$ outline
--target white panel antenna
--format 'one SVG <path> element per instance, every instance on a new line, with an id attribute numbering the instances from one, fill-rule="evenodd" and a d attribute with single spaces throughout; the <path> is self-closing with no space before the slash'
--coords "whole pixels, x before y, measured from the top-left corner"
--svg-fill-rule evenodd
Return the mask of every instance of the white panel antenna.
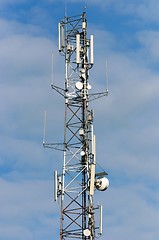
<path id="1" fill-rule="evenodd" d="M 57 201 L 58 193 L 57 195 L 58 189 L 58 173 L 55 169 L 54 174 L 54 201 Z"/>
<path id="2" fill-rule="evenodd" d="M 44 123 L 43 136 L 43 146 L 45 144 L 46 136 L 46 110 L 44 113 Z"/>
<path id="3" fill-rule="evenodd" d="M 90 64 L 93 65 L 94 63 L 94 38 L 92 34 L 90 37 Z"/>
<path id="4" fill-rule="evenodd" d="M 58 23 L 58 46 L 60 52 L 61 50 L 61 23 Z"/>
<path id="5" fill-rule="evenodd" d="M 53 51 L 52 53 L 52 59 L 51 72 L 51 84 L 52 86 L 54 81 L 53 74 L 54 74 L 53 71 L 54 57 L 53 59 L 54 55 L 53 57 Z"/>
<path id="6" fill-rule="evenodd" d="M 108 64 L 106 59 L 106 92 L 108 96 Z"/>
<path id="7" fill-rule="evenodd" d="M 65 45 L 64 42 L 64 34 L 65 36 L 64 29 L 64 25 L 60 22 L 58 25 L 58 45 L 59 51 L 60 53 L 63 49 Z"/>
<path id="8" fill-rule="evenodd" d="M 76 63 L 79 64 L 80 64 L 80 34 L 76 34 Z"/>
<path id="9" fill-rule="evenodd" d="M 91 172 L 90 177 L 90 195 L 94 195 L 95 181 L 95 164 L 91 164 L 90 169 L 90 174 Z"/>
<path id="10" fill-rule="evenodd" d="M 93 135 L 93 150 L 94 160 L 94 164 L 96 164 L 96 137 L 97 136 Z"/>
<path id="11" fill-rule="evenodd" d="M 103 225 L 102 227 L 103 223 L 102 224 L 103 220 L 103 207 L 101 204 L 99 207 L 100 214 L 100 218 L 99 229 L 99 235 L 102 235 L 103 229 Z"/>

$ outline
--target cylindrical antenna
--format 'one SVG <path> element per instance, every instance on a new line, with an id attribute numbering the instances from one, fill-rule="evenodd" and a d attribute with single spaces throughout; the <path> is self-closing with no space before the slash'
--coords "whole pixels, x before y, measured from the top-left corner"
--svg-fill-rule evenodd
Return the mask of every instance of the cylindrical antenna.
<path id="1" fill-rule="evenodd" d="M 65 17 L 67 17 L 67 0 L 65 0 Z"/>
<path id="2" fill-rule="evenodd" d="M 80 62 L 80 34 L 76 34 L 76 63 L 79 64 Z"/>
<path id="3" fill-rule="evenodd" d="M 92 34 L 90 37 L 90 64 L 92 64 L 93 66 L 94 62 L 94 45 L 93 47 L 94 43 L 94 40 L 93 42 L 94 38 Z"/>
<path id="4" fill-rule="evenodd" d="M 56 170 L 54 172 L 54 201 L 57 201 L 57 194 L 58 186 L 58 182 L 57 177 L 58 179 L 58 174 Z"/>
<path id="5" fill-rule="evenodd" d="M 103 215 L 102 217 L 103 213 L 103 206 L 101 205 L 99 205 L 100 217 L 99 230 L 99 235 L 102 235 L 103 228 L 102 230 L 103 226 L 102 228 L 102 223 L 103 219 L 102 221 Z"/>

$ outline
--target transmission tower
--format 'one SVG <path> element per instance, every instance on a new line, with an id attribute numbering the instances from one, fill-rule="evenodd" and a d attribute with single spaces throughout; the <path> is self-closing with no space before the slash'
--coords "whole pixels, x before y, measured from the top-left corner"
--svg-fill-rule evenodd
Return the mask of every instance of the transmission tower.
<path id="1" fill-rule="evenodd" d="M 107 89 L 103 92 L 90 94 L 91 86 L 89 83 L 89 72 L 94 63 L 93 42 L 93 34 L 88 39 L 87 34 L 87 27 L 86 12 L 84 12 L 80 15 L 69 17 L 65 17 L 58 25 L 58 43 L 59 53 L 65 58 L 65 87 L 64 89 L 52 83 L 51 87 L 64 97 L 65 101 L 65 114 L 64 137 L 63 143 L 47 143 L 43 142 L 44 147 L 47 147 L 60 150 L 63 152 L 63 163 L 62 172 L 54 171 L 54 200 L 59 202 L 61 211 L 60 224 L 60 240 L 69 239 L 73 238 L 86 240 L 87 239 L 93 240 L 97 237 L 102 234 L 102 205 L 94 206 L 94 193 L 95 189 L 102 191 L 106 190 L 109 184 L 108 179 L 104 176 L 108 174 L 104 171 L 96 173 L 96 138 L 93 129 L 94 110 L 89 109 L 89 102 L 101 97 L 105 96 L 109 93 Z M 98 210 L 100 218 L 98 223 L 95 222 L 95 215 Z"/>

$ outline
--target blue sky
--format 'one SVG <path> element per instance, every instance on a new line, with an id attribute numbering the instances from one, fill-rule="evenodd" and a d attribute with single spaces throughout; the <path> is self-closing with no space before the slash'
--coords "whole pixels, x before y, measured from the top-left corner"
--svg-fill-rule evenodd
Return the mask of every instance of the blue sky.
<path id="1" fill-rule="evenodd" d="M 89 0 L 85 1 L 67 0 L 67 11 L 69 16 L 83 13 L 85 4 L 87 8 L 87 16 L 89 32 L 94 35 L 95 49 L 95 63 L 93 68 L 90 72 L 90 81 L 94 92 L 105 89 L 105 61 L 108 60 L 109 76 L 109 96 L 92 103 L 95 111 L 95 119 L 94 124 L 97 140 L 97 162 L 109 173 L 110 185 L 109 189 L 103 193 L 96 193 L 96 203 L 100 197 L 104 210 L 104 233 L 100 240 L 134 239 L 147 240 L 158 239 L 159 233 L 158 223 L 159 219 L 159 150 L 158 146 L 159 138 L 159 112 L 158 108 L 159 92 L 159 2 L 155 0 L 119 0 Z M 49 0 L 0 0 L 0 94 L 1 98 L 0 105 L 1 116 L 0 123 L 0 240 L 26 240 L 59 239 L 59 209 L 53 201 L 53 169 L 59 169 L 59 162 L 63 162 L 62 155 L 55 151 L 47 150 L 42 147 L 44 111 L 47 111 L 47 141 L 63 141 L 64 101 L 59 95 L 52 91 L 50 86 L 51 76 L 51 54 L 53 50 L 55 56 L 54 77 L 57 83 L 62 86 L 64 81 L 64 59 L 58 55 L 57 46 L 57 23 L 64 17 L 65 1 Z"/>

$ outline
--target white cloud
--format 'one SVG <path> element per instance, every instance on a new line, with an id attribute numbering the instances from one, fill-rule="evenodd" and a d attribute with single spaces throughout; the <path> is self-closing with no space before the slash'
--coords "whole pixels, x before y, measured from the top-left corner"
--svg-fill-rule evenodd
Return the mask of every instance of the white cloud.
<path id="1" fill-rule="evenodd" d="M 138 5 L 138 3 L 136 3 L 136 11 L 137 15 L 147 23 L 148 22 L 158 22 L 159 18 L 158 14 L 159 6 L 159 2 L 156 0 L 148 1 L 149 0 L 145 1 L 141 1 Z M 134 12 L 135 14 L 135 11 Z"/>
<path id="2" fill-rule="evenodd" d="M 0 39 L 0 62 L 1 76 L 2 80 L 0 86 L 1 104 L 0 102 L 1 114 L 0 124 L 1 126 L 1 141 L 4 143 L 0 146 L 1 156 L 1 166 L 7 166 L 7 170 L 3 173 L 3 177 L 12 178 L 12 179 L 19 178 L 33 177 L 34 178 L 46 175 L 46 169 L 50 170 L 49 162 L 45 159 L 47 155 L 50 160 L 49 153 L 44 154 L 44 151 L 42 147 L 43 129 L 43 121 L 44 111 L 47 110 L 50 114 L 57 105 L 58 99 L 56 94 L 53 94 L 50 86 L 51 80 L 51 53 L 54 48 L 55 50 L 55 43 L 44 37 L 30 35 L 34 27 L 28 25 L 24 25 L 19 23 L 1 20 L 1 28 L 3 33 Z M 58 137 L 61 126 L 57 127 L 53 124 L 55 120 L 54 115 L 49 117 L 49 121 L 47 121 L 47 138 L 52 141 L 62 140 L 62 136 Z M 56 115 L 59 122 L 63 123 L 63 114 L 60 110 Z M 55 60 L 55 70 L 61 62 L 56 57 Z M 58 76 L 62 81 L 61 72 Z M 58 77 L 55 81 L 59 81 Z M 52 134 L 54 135 L 52 140 Z"/>
<path id="3" fill-rule="evenodd" d="M 157 218 L 158 220 L 158 210 L 157 206 L 153 206 L 150 202 L 146 202 L 146 198 L 141 195 L 141 191 L 146 191 L 143 186 L 139 184 L 133 184 L 133 186 L 129 185 L 124 187 L 124 189 L 120 187 L 115 189 L 112 187 L 107 195 L 107 214 L 104 215 L 104 223 L 105 228 L 104 237 L 108 236 L 112 238 L 112 239 L 121 238 L 125 240 L 127 239 L 127 236 L 131 236 L 132 240 L 136 236 L 136 232 L 141 240 L 149 239 L 158 235 Z M 152 191 L 147 191 L 150 195 Z"/>
<path id="4" fill-rule="evenodd" d="M 139 42 L 140 43 L 142 47 L 141 49 L 142 53 L 148 61 L 153 61 L 153 63 L 158 62 L 159 56 L 159 42 L 158 44 L 159 37 L 159 33 L 158 31 L 154 31 L 148 30 L 146 31 L 142 31 L 137 35 Z"/>
<path id="5" fill-rule="evenodd" d="M 57 227 L 57 221 L 54 221 L 54 215 L 56 215 L 58 211 L 57 208 L 53 208 L 52 201 L 52 188 L 51 190 L 52 183 L 49 181 L 39 180 L 35 180 L 16 182 L 11 182 L 0 179 L 1 193 L 0 206 L 1 204 L 0 229 L 0 239 L 18 239 L 20 240 L 22 235 L 24 234 L 23 239 L 31 240 L 36 238 L 41 239 L 45 237 L 51 237 L 51 235 L 57 233 L 52 231 L 52 224 Z"/>
<path id="6" fill-rule="evenodd" d="M 140 22 L 141 20 L 147 24 L 147 23 L 154 22 L 158 23 L 159 18 L 158 14 L 159 6 L 159 2 L 156 0 L 148 1 L 150 0 L 133 0 L 129 1 L 125 0 L 117 1 L 119 0 L 109 0 L 105 1 L 99 0 L 91 0 L 93 1 L 85 0 L 77 0 L 79 1 L 73 0 L 69 0 L 68 3 L 68 4 L 80 2 L 81 3 L 86 4 L 86 6 L 94 5 L 97 9 L 100 9 L 97 11 L 112 11 L 112 15 L 114 10 L 116 14 L 131 16 L 131 18 L 137 20 L 138 24 L 142 23 Z"/>

